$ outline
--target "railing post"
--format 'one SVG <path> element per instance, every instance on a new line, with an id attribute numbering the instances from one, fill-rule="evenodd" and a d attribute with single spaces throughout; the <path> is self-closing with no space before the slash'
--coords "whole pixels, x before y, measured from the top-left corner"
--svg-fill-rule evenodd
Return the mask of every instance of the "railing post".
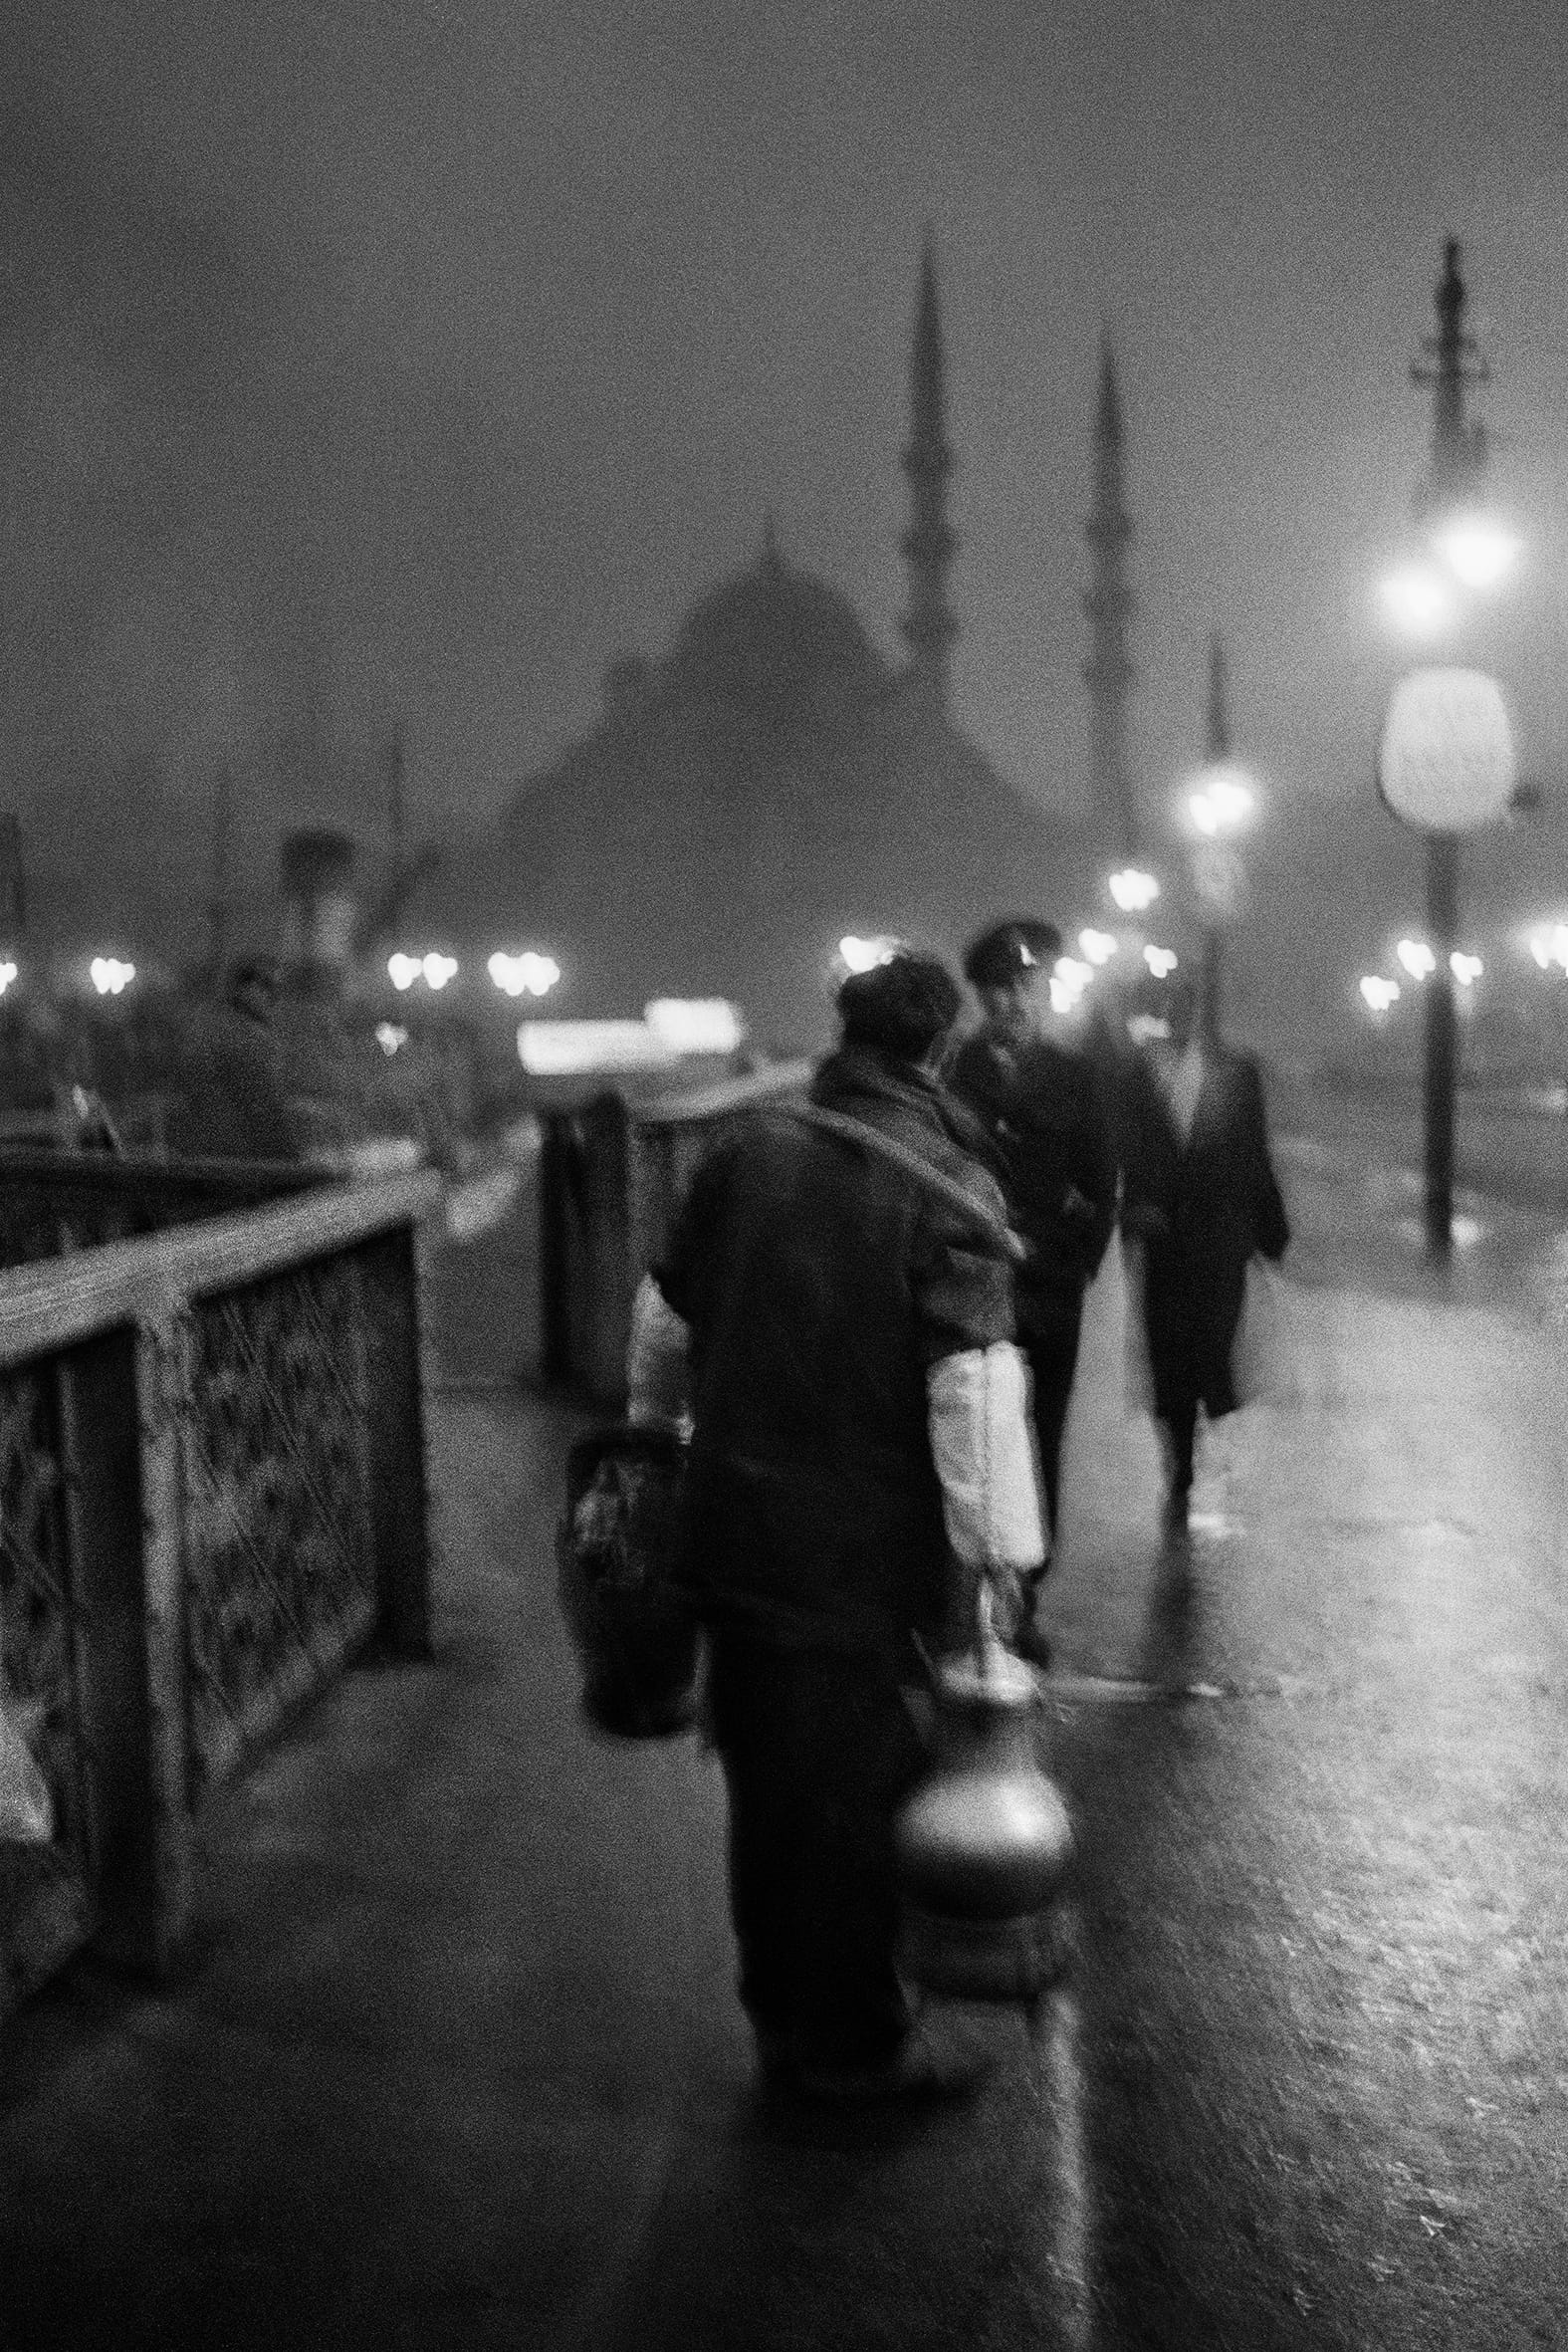
<path id="1" fill-rule="evenodd" d="M 190 1401 L 189 1323 L 184 1301 L 171 1299 L 165 1307 L 139 1316 L 136 1329 L 136 1399 L 140 1472 L 142 1595 L 146 1666 L 151 1915 L 146 1925 L 141 1958 L 160 1974 L 170 1967 L 189 1930 L 193 1893 L 193 1827 L 188 1794 L 188 1724 L 183 1524 L 183 1432 Z"/>
<path id="2" fill-rule="evenodd" d="M 364 1246 L 358 1254 L 364 1348 L 364 1386 L 368 1503 L 381 1634 L 390 1650 L 403 1657 L 423 1658 L 431 1655 L 429 1514 L 418 1314 L 416 1233 L 405 1225 Z"/>

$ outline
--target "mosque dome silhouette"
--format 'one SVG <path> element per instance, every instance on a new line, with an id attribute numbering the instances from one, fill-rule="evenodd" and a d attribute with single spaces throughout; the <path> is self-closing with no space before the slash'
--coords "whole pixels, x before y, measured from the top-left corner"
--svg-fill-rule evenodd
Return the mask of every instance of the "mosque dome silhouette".
<path id="1" fill-rule="evenodd" d="M 688 609 L 668 661 L 665 674 L 677 690 L 732 702 L 816 706 L 824 699 L 852 702 L 875 701 L 893 689 L 893 673 L 875 649 L 849 599 L 834 588 L 784 559 L 771 529 L 759 560 L 722 581 Z"/>

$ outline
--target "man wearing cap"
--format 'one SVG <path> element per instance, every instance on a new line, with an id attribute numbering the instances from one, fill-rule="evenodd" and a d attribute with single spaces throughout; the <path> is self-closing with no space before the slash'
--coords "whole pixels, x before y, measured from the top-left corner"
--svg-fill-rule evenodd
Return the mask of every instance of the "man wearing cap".
<path id="1" fill-rule="evenodd" d="M 924 1761 L 902 1690 L 924 1680 L 918 1650 L 957 1645 L 973 1626 L 976 1582 L 983 1573 L 1004 1598 L 1004 1629 L 1044 1549 L 1010 1293 L 1005 1201 L 934 1069 L 963 998 L 957 980 L 937 958 L 904 948 L 840 988 L 841 1046 L 818 1066 L 806 1104 L 759 1111 L 735 1123 L 698 1168 L 660 1261 L 638 1291 L 628 1368 L 631 1418 L 645 1423 L 691 1411 L 688 1578 L 708 1632 L 710 1717 L 729 1791 L 731 1904 L 746 2005 L 766 2080 L 818 2099 L 919 2095 L 962 2086 L 965 2068 L 914 2031 L 894 1960 L 899 1908 L 892 1826 Z"/>
<path id="2" fill-rule="evenodd" d="M 1018 1339 L 1030 1366 L 1041 1479 L 1053 1531 L 1057 1524 L 1062 1437 L 1078 1352 L 1084 1291 L 1101 1263 L 1115 1215 L 1116 1168 L 1090 1062 L 1085 1055 L 1043 1032 L 1044 995 L 1061 941 L 1053 924 L 1016 917 L 992 926 L 969 948 L 964 968 L 982 1003 L 984 1022 L 961 1046 L 947 1067 L 948 1084 L 982 1124 L 1012 1219 L 1028 1250 L 1014 1274 Z M 1019 1647 L 1042 1662 L 1047 1653 L 1029 1609 L 1020 1632 Z"/>
<path id="3" fill-rule="evenodd" d="M 208 1013 L 199 1030 L 182 1105 L 171 1127 L 171 1148 L 181 1156 L 268 1160 L 298 1160 L 302 1155 L 300 1134 L 285 1091 L 281 1057 L 272 1019 L 278 988 L 276 967 L 268 958 L 253 955 L 240 958 L 230 970 L 224 1005 Z"/>

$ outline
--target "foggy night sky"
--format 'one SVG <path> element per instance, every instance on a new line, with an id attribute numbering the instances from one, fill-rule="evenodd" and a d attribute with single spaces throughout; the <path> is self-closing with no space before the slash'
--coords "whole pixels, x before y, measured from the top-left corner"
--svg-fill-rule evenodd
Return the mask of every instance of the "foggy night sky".
<path id="1" fill-rule="evenodd" d="M 1084 761 L 1085 548 L 1096 338 L 1108 326 L 1122 374 L 1133 516 L 1139 776 L 1154 802 L 1201 756 L 1207 640 L 1227 632 L 1236 748 L 1266 780 L 1271 847 L 1283 858 L 1311 804 L 1336 796 L 1370 823 L 1370 750 L 1389 667 L 1371 587 L 1401 538 L 1429 446 L 1430 401 L 1409 382 L 1448 233 L 1461 238 L 1473 328 L 1494 371 L 1474 403 L 1496 440 L 1489 486 L 1529 542 L 1501 640 L 1528 769 L 1568 781 L 1562 650 L 1568 621 L 1568 88 L 1560 19 L 1548 6 L 1138 5 L 700 0 L 10 0 L 0 187 L 6 588 L 0 603 L 0 804 L 20 808 L 43 906 L 143 944 L 194 945 L 215 762 L 251 778 L 238 863 L 268 885 L 278 823 L 311 812 L 263 790 L 271 741 L 315 705 L 342 750 L 343 778 L 322 814 L 377 838 L 378 802 L 351 782 L 356 750 L 402 721 L 413 830 L 481 819 L 593 716 L 607 658 L 666 650 L 686 603 L 755 553 L 772 503 L 786 556 L 845 589 L 885 648 L 898 650 L 907 359 L 923 222 L 937 237 L 956 474 L 957 715 L 1008 776 L 1046 797 L 1072 800 Z"/>

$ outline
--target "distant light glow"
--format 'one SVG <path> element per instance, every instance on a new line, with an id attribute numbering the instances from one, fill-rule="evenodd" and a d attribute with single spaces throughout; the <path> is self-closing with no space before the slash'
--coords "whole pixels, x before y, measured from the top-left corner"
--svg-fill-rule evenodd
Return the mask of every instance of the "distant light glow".
<path id="1" fill-rule="evenodd" d="M 1413 564 L 1401 568 L 1381 583 L 1380 593 L 1387 616 L 1404 635 L 1426 639 L 1440 634 L 1451 622 L 1455 612 L 1455 600 L 1446 583 L 1433 567 Z"/>
<path id="2" fill-rule="evenodd" d="M 1545 971 L 1554 963 L 1568 973 L 1568 924 L 1557 924 L 1549 930 L 1539 930 L 1531 935 L 1529 943 L 1531 955 L 1541 970 Z"/>
<path id="3" fill-rule="evenodd" d="M 652 1035 L 674 1055 L 734 1052 L 744 1043 L 744 1023 L 736 1006 L 722 999 L 704 1000 L 654 1000 L 644 1007 L 644 1021 Z"/>
<path id="4" fill-rule="evenodd" d="M 1163 979 L 1177 969 L 1179 960 L 1177 952 L 1155 945 L 1149 945 L 1144 948 L 1144 960 L 1151 974 L 1158 979 Z"/>
<path id="5" fill-rule="evenodd" d="M 1462 987 L 1472 986 L 1482 975 L 1484 967 L 1481 957 L 1454 950 L 1450 958 L 1451 970 L 1456 981 Z"/>
<path id="6" fill-rule="evenodd" d="M 0 961 L 0 996 L 2 996 L 19 977 L 19 969 L 15 962 L 8 960 Z"/>
<path id="7" fill-rule="evenodd" d="M 1359 983 L 1360 993 L 1371 1011 L 1378 1015 L 1384 1014 L 1400 999 L 1402 992 L 1400 986 L 1396 981 L 1378 976 L 1365 976 Z"/>
<path id="8" fill-rule="evenodd" d="M 1079 932 L 1079 945 L 1084 956 L 1092 966 L 1102 966 L 1112 959 L 1117 952 L 1118 942 L 1113 934 L 1090 928 L 1086 928 Z"/>
<path id="9" fill-rule="evenodd" d="M 1200 833 L 1210 838 L 1241 828 L 1251 816 L 1255 805 L 1255 795 L 1242 770 L 1232 766 L 1223 766 L 1206 771 L 1201 789 L 1190 797 L 1189 810 L 1193 823 Z"/>
<path id="10" fill-rule="evenodd" d="M 838 956 L 849 972 L 858 973 L 870 970 L 888 961 L 898 949 L 900 942 L 893 937 L 878 937 L 862 938 L 847 934 L 838 942 Z"/>
<path id="11" fill-rule="evenodd" d="M 1055 961 L 1049 984 L 1050 1003 L 1053 1011 L 1060 1015 L 1071 1014 L 1094 978 L 1094 967 L 1089 963 L 1062 955 Z"/>
<path id="12" fill-rule="evenodd" d="M 118 995 L 135 979 L 135 966 L 129 962 L 111 957 L 95 957 L 90 966 L 90 977 L 95 990 L 101 995 Z"/>
<path id="13" fill-rule="evenodd" d="M 439 953 L 429 952 L 420 957 L 396 952 L 387 960 L 387 972 L 395 988 L 405 993 L 420 977 L 432 991 L 440 991 L 457 975 L 459 968 L 457 960 Z"/>
<path id="14" fill-rule="evenodd" d="M 384 1054 L 389 1058 L 393 1056 L 408 1043 L 409 1033 L 405 1027 L 384 1021 L 377 1025 L 374 1034 L 377 1042 Z"/>
<path id="15" fill-rule="evenodd" d="M 1424 940 L 1407 938 L 1399 941 L 1396 951 L 1399 962 L 1411 978 L 1420 981 L 1431 975 L 1436 968 L 1437 958 L 1431 946 Z"/>
<path id="16" fill-rule="evenodd" d="M 1160 886 L 1156 876 L 1142 869 L 1130 867 L 1109 875 L 1108 886 L 1113 903 L 1123 912 L 1143 912 L 1160 896 Z"/>
<path id="17" fill-rule="evenodd" d="M 489 958 L 487 969 L 496 987 L 513 998 L 526 994 L 541 999 L 560 981 L 560 968 L 552 957 L 535 951 L 525 951 L 515 956 L 499 950 Z"/>
<path id="18" fill-rule="evenodd" d="M 1512 568 L 1521 547 L 1518 538 L 1497 521 L 1477 512 L 1455 515 L 1433 533 L 1433 545 L 1456 578 L 1466 588 L 1483 592 L 1497 587 Z"/>
<path id="19" fill-rule="evenodd" d="M 637 1068 L 670 1063 L 675 1058 L 669 1048 L 643 1021 L 619 1020 L 554 1022 L 525 1020 L 518 1029 L 518 1055 L 525 1070 L 536 1075 L 561 1075 Z"/>

